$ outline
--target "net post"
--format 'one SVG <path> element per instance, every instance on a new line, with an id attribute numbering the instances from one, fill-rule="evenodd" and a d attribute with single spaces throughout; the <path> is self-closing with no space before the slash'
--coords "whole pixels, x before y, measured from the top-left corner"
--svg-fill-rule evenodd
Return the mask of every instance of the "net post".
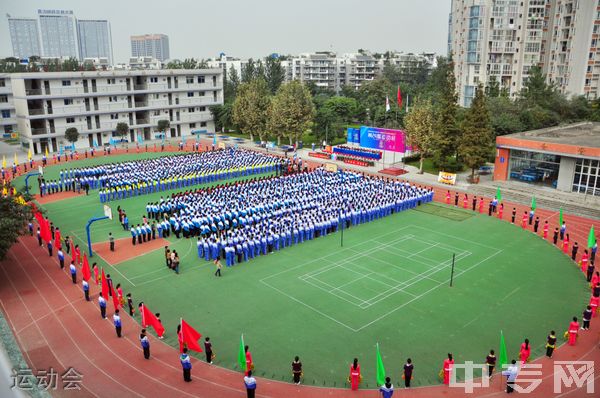
<path id="1" fill-rule="evenodd" d="M 451 270 L 450 287 L 453 287 L 453 279 L 455 264 L 455 253 L 453 253 L 452 262 Z"/>

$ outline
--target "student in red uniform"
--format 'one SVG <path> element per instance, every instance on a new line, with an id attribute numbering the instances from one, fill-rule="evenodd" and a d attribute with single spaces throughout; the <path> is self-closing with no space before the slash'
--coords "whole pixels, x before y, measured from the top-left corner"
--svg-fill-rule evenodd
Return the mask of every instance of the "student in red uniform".
<path id="1" fill-rule="evenodd" d="M 360 366 L 357 358 L 354 358 L 353 362 L 350 366 L 350 370 L 349 379 L 351 385 L 351 389 L 354 390 L 358 390 L 359 385 L 361 380 Z"/>
<path id="2" fill-rule="evenodd" d="M 597 285 L 600 281 L 600 272 L 596 271 L 591 278 L 590 283 L 590 287 L 592 288 Z M 594 264 L 593 261 L 592 264 Z"/>
<path id="3" fill-rule="evenodd" d="M 600 296 L 596 296 L 592 295 L 590 299 L 589 305 L 591 308 L 592 313 L 592 317 L 594 317 L 597 315 L 598 307 L 600 304 Z"/>
<path id="4" fill-rule="evenodd" d="M 448 353 L 448 358 L 444 360 L 443 365 L 443 382 L 445 385 L 449 385 L 451 377 L 451 374 L 454 362 L 453 357 L 451 353 Z"/>
<path id="5" fill-rule="evenodd" d="M 498 218 L 502 220 L 503 218 L 503 214 L 504 204 L 502 203 L 500 203 L 500 205 L 498 213 Z"/>
<path id="6" fill-rule="evenodd" d="M 549 225 L 547 220 L 546 220 L 543 227 L 543 239 L 546 240 L 548 236 Z"/>
<path id="7" fill-rule="evenodd" d="M 527 211 L 525 211 L 522 217 L 522 222 L 521 224 L 523 229 L 526 229 L 527 227 L 528 214 Z"/>
<path id="8" fill-rule="evenodd" d="M 468 196 L 465 192 L 463 200 L 463 208 L 466 209 L 468 208 Z"/>
<path id="9" fill-rule="evenodd" d="M 245 372 L 247 377 L 249 370 L 250 372 L 253 368 L 254 367 L 251 353 L 249 350 L 249 346 L 247 345 L 246 344 L 244 348 L 245 352 L 246 362 L 246 370 Z"/>
<path id="10" fill-rule="evenodd" d="M 589 257 L 588 250 L 584 248 L 584 252 L 581 258 L 581 268 L 583 273 L 587 275 L 588 263 Z"/>
<path id="11" fill-rule="evenodd" d="M 565 239 L 563 241 L 563 249 L 562 249 L 565 254 L 569 253 L 568 252 L 569 240 L 569 234 L 566 234 Z"/>
<path id="12" fill-rule="evenodd" d="M 579 328 L 580 326 L 578 322 L 577 317 L 573 317 L 573 321 L 570 323 L 568 331 L 568 344 L 572 346 L 574 346 L 576 342 L 577 337 Z"/>
<path id="13" fill-rule="evenodd" d="M 450 205 L 451 195 L 449 190 L 448 190 L 445 196 L 446 204 L 449 205 Z"/>
<path id="14" fill-rule="evenodd" d="M 521 345 L 519 355 L 521 361 L 521 365 L 527 363 L 531 353 L 531 347 L 529 344 L 529 339 L 528 341 L 527 337 Z"/>
<path id="15" fill-rule="evenodd" d="M 479 213 L 481 214 L 483 213 L 484 203 L 484 198 L 482 197 L 480 197 L 479 202 Z"/>

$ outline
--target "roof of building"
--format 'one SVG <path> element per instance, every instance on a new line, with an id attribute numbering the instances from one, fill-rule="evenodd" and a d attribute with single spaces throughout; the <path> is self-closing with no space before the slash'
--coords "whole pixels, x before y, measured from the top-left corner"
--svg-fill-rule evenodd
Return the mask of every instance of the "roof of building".
<path id="1" fill-rule="evenodd" d="M 111 77 L 146 75 L 148 76 L 183 75 L 214 74 L 220 74 L 224 72 L 219 68 L 209 68 L 207 69 L 167 69 L 145 70 L 121 70 L 99 71 L 76 71 L 54 72 L 36 72 L 14 73 L 9 75 L 15 79 L 55 79 L 78 78 Z"/>
<path id="2" fill-rule="evenodd" d="M 510 139 L 525 140 L 557 144 L 570 145 L 584 147 L 600 148 L 600 123 L 592 122 L 584 122 L 573 124 L 553 127 L 529 131 L 501 136 Z"/>

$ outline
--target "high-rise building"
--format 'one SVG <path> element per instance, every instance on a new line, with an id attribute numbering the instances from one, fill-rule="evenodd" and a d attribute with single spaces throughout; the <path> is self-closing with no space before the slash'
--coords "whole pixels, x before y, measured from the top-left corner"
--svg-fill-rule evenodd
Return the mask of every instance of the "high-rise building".
<path id="1" fill-rule="evenodd" d="M 531 67 L 541 66 L 550 83 L 555 83 L 561 92 L 567 95 L 585 95 L 590 99 L 598 97 L 600 76 L 600 52 L 597 48 L 597 35 L 600 31 L 600 17 L 596 10 L 598 1 L 566 0 L 452 0 L 449 26 L 449 51 L 453 59 L 460 105 L 469 107 L 479 82 L 486 86 L 493 78 L 514 98 L 527 80 Z"/>
<path id="2" fill-rule="evenodd" d="M 132 57 L 152 57 L 162 62 L 170 58 L 169 47 L 169 40 L 167 35 L 161 34 L 148 34 L 144 35 L 130 36 L 131 46 L 131 51 Z"/>
<path id="3" fill-rule="evenodd" d="M 88 58 L 108 58 L 109 64 L 112 64 L 113 60 L 113 56 L 110 23 L 106 20 L 83 20 L 77 19 L 77 33 L 79 48 L 79 55 L 81 60 Z"/>
<path id="4" fill-rule="evenodd" d="M 543 50 L 543 65 L 549 82 L 554 83 L 561 92 L 567 95 L 584 95 L 591 100 L 600 97 L 599 87 L 600 79 L 600 50 L 598 46 L 600 30 L 600 15 L 598 1 L 563 0 L 550 2 L 547 9 L 546 19 L 548 24 L 547 36 Z"/>
<path id="5" fill-rule="evenodd" d="M 8 17 L 9 29 L 14 57 L 23 58 L 31 56 L 41 56 L 42 54 L 40 47 L 38 27 L 37 20 L 32 18 L 18 18 Z"/>
<path id="6" fill-rule="evenodd" d="M 75 30 L 75 20 L 72 10 L 45 10 L 39 9 L 38 12 L 42 46 L 42 55 L 45 57 L 54 57 L 58 58 L 65 57 L 78 57 L 77 48 L 77 40 Z"/>

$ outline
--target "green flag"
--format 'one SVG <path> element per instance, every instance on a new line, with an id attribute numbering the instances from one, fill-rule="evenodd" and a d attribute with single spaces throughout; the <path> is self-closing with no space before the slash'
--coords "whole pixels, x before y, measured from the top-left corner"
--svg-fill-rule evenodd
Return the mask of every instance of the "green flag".
<path id="1" fill-rule="evenodd" d="M 559 213 L 559 225 L 562 225 L 563 221 L 563 212 L 562 208 L 560 208 Z"/>
<path id="2" fill-rule="evenodd" d="M 497 186 L 496 197 L 498 201 L 499 202 L 503 201 L 502 200 L 501 190 L 499 186 L 498 188 Z"/>
<path id="3" fill-rule="evenodd" d="M 594 246 L 595 240 L 594 225 L 592 225 L 589 232 L 588 238 L 588 242 L 587 247 L 590 248 Z"/>
<path id="4" fill-rule="evenodd" d="M 379 348 L 379 344 L 377 342 L 376 349 L 376 377 L 377 385 L 380 386 L 385 384 L 386 373 L 384 367 Z"/>
<path id="5" fill-rule="evenodd" d="M 241 336 L 238 357 L 238 364 L 241 370 L 245 372 L 246 370 L 246 363 L 245 346 L 243 337 L 243 333 Z"/>
<path id="6" fill-rule="evenodd" d="M 534 195 L 532 198 L 531 205 L 531 209 L 534 210 L 536 209 L 536 200 Z"/>
<path id="7" fill-rule="evenodd" d="M 504 365 L 508 365 L 508 360 L 506 346 L 504 336 L 502 331 L 501 330 L 500 342 L 500 346 L 498 362 L 498 369 L 502 370 Z"/>

